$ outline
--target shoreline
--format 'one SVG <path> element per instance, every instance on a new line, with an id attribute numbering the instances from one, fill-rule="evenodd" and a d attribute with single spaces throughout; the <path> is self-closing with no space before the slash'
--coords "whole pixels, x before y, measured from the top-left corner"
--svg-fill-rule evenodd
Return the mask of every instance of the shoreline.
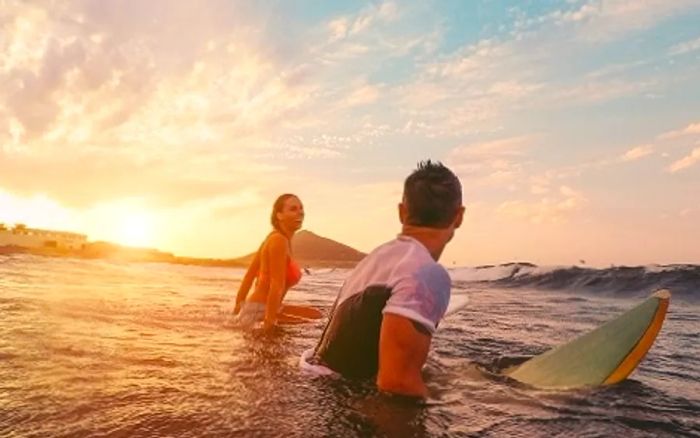
<path id="1" fill-rule="evenodd" d="M 153 249 L 133 248 L 104 243 L 94 243 L 83 249 L 69 249 L 45 247 L 39 248 L 31 248 L 12 245 L 0 246 L 0 255 L 26 254 L 45 257 L 90 260 L 95 259 L 137 263 L 166 263 L 182 265 L 214 267 L 247 268 L 250 262 L 246 257 L 241 258 L 225 259 L 186 257 L 179 256 Z M 304 268 L 352 268 L 358 262 L 326 260 L 302 260 L 297 261 Z"/>
<path id="2" fill-rule="evenodd" d="M 187 257 L 181 257 L 155 250 L 112 246 L 97 248 L 90 247 L 80 250 L 53 248 L 30 248 L 18 246 L 9 245 L 0 247 L 0 255 L 23 254 L 57 258 L 92 259 L 112 260 L 141 263 L 164 263 L 218 267 L 247 267 L 246 263 L 233 259 L 214 259 Z"/>

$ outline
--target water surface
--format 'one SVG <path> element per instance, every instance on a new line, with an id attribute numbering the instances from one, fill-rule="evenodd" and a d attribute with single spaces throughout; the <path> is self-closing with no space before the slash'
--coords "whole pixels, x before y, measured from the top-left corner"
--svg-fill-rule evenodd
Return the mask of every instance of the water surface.
<path id="1" fill-rule="evenodd" d="M 431 397 L 425 405 L 417 406 L 376 393 L 372 384 L 308 377 L 296 368 L 300 352 L 316 344 L 324 323 L 283 329 L 272 335 L 240 331 L 231 325 L 230 310 L 243 270 L 159 264 L 135 264 L 11 255 L 0 258 L 0 436 L 289 436 L 523 436 L 691 436 L 700 434 L 700 350 L 695 339 L 700 325 L 700 305 L 689 292 L 673 298 L 666 322 L 654 348 L 630 379 L 616 386 L 575 391 L 542 391 L 518 385 L 488 373 L 511 360 L 532 355 L 598 325 L 641 301 L 638 295 L 511 287 L 485 282 L 456 281 L 453 293 L 471 295 L 470 306 L 441 323 L 426 370 Z M 304 277 L 287 298 L 292 302 L 316 305 L 328 312 L 347 271 L 320 270 Z"/>

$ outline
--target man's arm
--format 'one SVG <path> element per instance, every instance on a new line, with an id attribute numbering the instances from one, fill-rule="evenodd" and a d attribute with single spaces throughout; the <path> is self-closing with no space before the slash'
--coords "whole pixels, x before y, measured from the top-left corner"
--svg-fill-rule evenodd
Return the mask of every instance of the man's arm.
<path id="1" fill-rule="evenodd" d="M 379 348 L 379 368 L 377 378 L 377 385 L 380 390 L 397 394 L 418 397 L 427 397 L 427 389 L 423 381 L 421 370 L 427 359 L 431 340 L 429 332 L 420 325 L 405 317 L 389 313 L 384 313 L 380 331 Z"/>

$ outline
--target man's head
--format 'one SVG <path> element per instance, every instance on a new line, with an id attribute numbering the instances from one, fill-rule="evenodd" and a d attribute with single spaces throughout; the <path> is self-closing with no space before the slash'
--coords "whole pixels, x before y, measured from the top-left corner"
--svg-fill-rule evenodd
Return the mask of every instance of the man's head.
<path id="1" fill-rule="evenodd" d="M 418 163 L 417 167 L 406 179 L 404 185 L 403 199 L 400 208 L 400 216 L 403 226 L 410 226 L 439 229 L 457 228 L 461 225 L 464 208 L 462 204 L 462 191 L 459 179 L 446 167 L 441 163 L 429 160 Z"/>

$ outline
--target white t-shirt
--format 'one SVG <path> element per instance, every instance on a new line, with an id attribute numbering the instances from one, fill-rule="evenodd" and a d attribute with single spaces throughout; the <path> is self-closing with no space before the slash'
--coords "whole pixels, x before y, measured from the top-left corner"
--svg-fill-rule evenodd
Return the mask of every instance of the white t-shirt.
<path id="1" fill-rule="evenodd" d="M 451 280 L 445 268 L 435 262 L 426 248 L 418 240 L 401 235 L 395 239 L 378 247 L 359 263 L 341 288 L 328 323 L 315 351 L 317 361 L 348 377 L 369 377 L 377 373 L 379 333 L 383 314 L 390 313 L 405 317 L 424 328 L 429 333 L 434 333 L 448 306 L 450 295 Z"/>

